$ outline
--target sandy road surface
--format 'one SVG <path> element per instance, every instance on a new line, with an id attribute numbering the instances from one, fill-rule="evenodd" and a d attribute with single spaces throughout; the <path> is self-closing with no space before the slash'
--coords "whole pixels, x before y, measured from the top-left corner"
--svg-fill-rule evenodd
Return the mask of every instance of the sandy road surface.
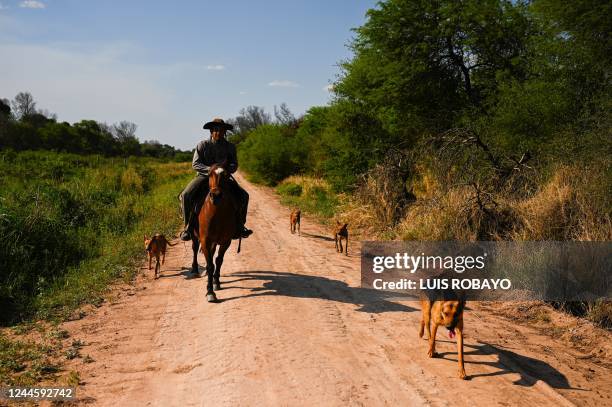
<path id="1" fill-rule="evenodd" d="M 77 392 L 83 403 L 112 406 L 361 405 L 556 405 L 602 405 L 610 403 L 610 370 L 574 358 L 560 346 L 526 328 L 511 327 L 484 311 L 466 311 L 466 370 L 470 380 L 457 380 L 455 345 L 439 333 L 438 350 L 442 357 L 435 359 L 426 358 L 427 343 L 416 336 L 420 313 L 416 303 L 392 301 L 377 292 L 359 288 L 359 243 L 352 243 L 348 258 L 335 253 L 327 231 L 305 218 L 302 223 L 302 237 L 289 234 L 287 209 L 282 207 L 272 192 L 241 181 L 251 195 L 249 225 L 256 233 L 243 242 L 242 253 L 237 256 L 235 242 L 229 250 L 222 271 L 222 290 L 217 293 L 221 303 L 211 304 L 205 302 L 205 278 L 191 279 L 186 275 L 190 260 L 190 245 L 179 244 L 171 249 L 160 279 L 154 282 L 149 271 L 133 285 L 120 288 L 113 299 L 82 320 L 65 323 L 72 336 L 88 344 L 81 351 L 96 360 L 92 363 L 74 362 L 83 382 Z"/>

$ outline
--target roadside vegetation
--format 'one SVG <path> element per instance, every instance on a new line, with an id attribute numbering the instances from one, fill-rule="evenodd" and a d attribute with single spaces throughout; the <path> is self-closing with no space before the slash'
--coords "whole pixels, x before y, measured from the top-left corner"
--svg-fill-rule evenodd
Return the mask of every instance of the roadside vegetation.
<path id="1" fill-rule="evenodd" d="M 608 241 L 612 239 L 612 87 L 610 82 L 612 62 L 612 7 L 601 2 L 584 0 L 570 3 L 561 0 L 440 2 L 387 0 L 368 11 L 366 24 L 355 29 L 352 59 L 341 62 L 342 72 L 332 85 L 333 99 L 327 106 L 314 107 L 296 119 L 286 109 L 275 112 L 275 121 L 260 108 L 246 107 L 236 119 L 241 165 L 254 181 L 276 186 L 284 201 L 328 218 L 356 219 L 352 226 L 366 231 L 370 237 L 415 240 L 553 240 Z M 609 306 L 580 307 L 585 315 L 603 326 L 610 326 Z M 325 193 L 325 200 L 312 195 L 312 187 L 319 185 Z"/>
<path id="2" fill-rule="evenodd" d="M 84 302 L 95 302 L 108 283 L 118 277 L 130 278 L 134 271 L 132 266 L 142 258 L 142 238 L 144 233 L 158 232 L 172 235 L 180 223 L 177 194 L 191 175 L 190 166 L 185 163 L 164 162 L 149 158 L 120 159 L 37 151 L 17 153 L 3 150 L 0 154 L 0 170 L 4 176 L 0 179 L 0 234 L 4 240 L 0 248 L 0 321 L 6 325 L 34 317 L 46 317 L 65 314 Z"/>
<path id="3" fill-rule="evenodd" d="M 60 321 L 83 317 L 81 306 L 85 304 L 99 305 L 110 284 L 118 280 L 131 281 L 143 259 L 143 234 L 162 233 L 172 237 L 181 222 L 177 195 L 192 175 L 190 160 L 192 154 L 155 141 L 140 142 L 136 136 L 136 125 L 126 121 L 110 125 L 86 119 L 74 124 L 58 122 L 54 114 L 38 109 L 31 94 L 22 91 L 11 102 L 0 98 L 0 228 L 0 327 L 0 384 L 27 385 L 48 381 L 64 380 L 67 385 L 78 384 L 78 372 L 62 372 L 62 361 L 79 357 L 80 342 L 66 337 L 67 333 L 59 328 Z"/>
<path id="4" fill-rule="evenodd" d="M 177 194 L 193 175 L 189 164 L 142 157 L 118 158 L 37 151 L 0 151 L 0 234 L 3 238 L 0 256 L 0 324 L 8 328 L 0 329 L 0 383 L 28 385 L 47 380 L 68 379 L 78 373 L 62 371 L 62 361 L 78 356 L 78 342 L 72 345 L 58 325 L 63 320 L 83 317 L 83 312 L 77 310 L 84 304 L 100 305 L 110 284 L 118 280 L 131 281 L 144 259 L 143 235 L 157 232 L 173 236 L 181 222 L 178 209 Z"/>

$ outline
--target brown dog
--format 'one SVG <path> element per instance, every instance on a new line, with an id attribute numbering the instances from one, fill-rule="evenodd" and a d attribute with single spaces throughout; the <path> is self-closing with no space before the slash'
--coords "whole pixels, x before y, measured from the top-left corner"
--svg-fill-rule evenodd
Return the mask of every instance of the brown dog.
<path id="1" fill-rule="evenodd" d="M 334 237 L 336 248 L 337 253 L 343 253 L 342 239 L 346 240 L 345 241 L 345 255 L 348 255 L 348 223 L 342 224 L 337 220 L 337 224 L 334 230 Z"/>
<path id="2" fill-rule="evenodd" d="M 176 244 L 171 244 L 165 237 L 163 234 L 156 234 L 150 238 L 144 235 L 144 243 L 145 249 L 148 255 L 149 264 L 148 265 L 148 269 L 151 270 L 151 266 L 152 258 L 156 257 L 155 274 L 155 279 L 157 279 L 160 272 L 160 255 L 161 257 L 161 264 L 164 264 L 165 260 L 165 255 L 167 246 L 173 246 Z"/>
<path id="3" fill-rule="evenodd" d="M 295 234 L 297 228 L 297 232 L 299 236 L 301 236 L 300 231 L 301 212 L 299 208 L 295 208 L 291 213 L 290 218 L 290 230 L 292 234 Z"/>
<path id="4" fill-rule="evenodd" d="M 429 341 L 428 357 L 436 357 L 435 347 L 435 343 L 438 326 L 443 326 L 447 328 L 449 337 L 452 340 L 455 336 L 455 330 L 457 337 L 457 347 L 459 370 L 459 378 L 465 379 L 466 375 L 464 367 L 463 350 L 463 310 L 465 306 L 465 301 L 460 299 L 450 300 L 431 301 L 430 299 L 421 298 L 422 312 L 422 319 L 420 324 L 419 337 L 422 338 L 426 327 Z"/>

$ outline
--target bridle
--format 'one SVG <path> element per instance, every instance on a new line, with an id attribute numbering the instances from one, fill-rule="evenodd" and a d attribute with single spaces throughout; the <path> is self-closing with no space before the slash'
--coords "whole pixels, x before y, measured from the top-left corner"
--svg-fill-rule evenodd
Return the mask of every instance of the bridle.
<path id="1" fill-rule="evenodd" d="M 208 196 L 212 203 L 216 204 L 219 199 L 221 198 L 223 190 L 222 189 L 222 182 L 224 182 L 227 177 L 227 171 L 221 166 L 217 166 L 210 172 L 209 177 L 213 177 L 215 180 L 215 186 L 210 189 Z"/>

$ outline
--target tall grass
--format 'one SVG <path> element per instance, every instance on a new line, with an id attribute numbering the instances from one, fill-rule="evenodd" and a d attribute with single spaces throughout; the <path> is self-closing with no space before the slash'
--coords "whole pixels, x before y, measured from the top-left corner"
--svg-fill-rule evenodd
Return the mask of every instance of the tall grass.
<path id="1" fill-rule="evenodd" d="M 155 231 L 172 235 L 180 223 L 176 195 L 192 175 L 187 163 L 169 163 L 149 158 L 118 159 L 47 152 L 0 152 L 0 235 L 4 241 L 0 248 L 0 323 L 9 324 L 35 316 L 45 317 L 65 313 L 84 302 L 96 300 L 110 281 L 119 277 L 129 278 L 133 272 L 132 264 L 140 259 L 142 234 Z"/>
<path id="2" fill-rule="evenodd" d="M 406 208 L 404 219 L 398 227 L 399 235 L 406 240 L 536 240 L 612 241 L 612 203 L 609 192 L 612 187 L 612 180 L 608 173 L 594 179 L 592 170 L 568 166 L 559 166 L 529 195 L 514 194 L 506 190 L 487 192 L 478 191 L 467 184 L 443 188 L 441 183 L 428 180 L 429 186 L 415 188 L 417 201 Z"/>

